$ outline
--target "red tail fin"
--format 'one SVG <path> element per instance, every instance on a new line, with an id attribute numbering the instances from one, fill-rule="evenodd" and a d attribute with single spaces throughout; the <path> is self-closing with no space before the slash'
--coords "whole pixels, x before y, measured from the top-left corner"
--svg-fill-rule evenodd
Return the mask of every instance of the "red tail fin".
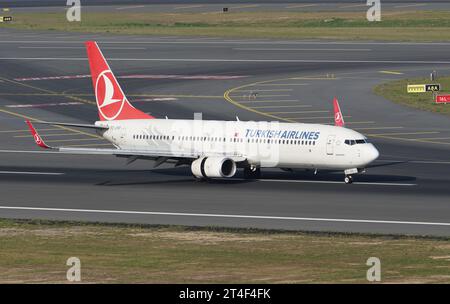
<path id="1" fill-rule="evenodd" d="M 135 108 L 130 104 L 110 68 L 96 42 L 92 41 L 85 42 L 90 66 L 92 80 L 95 93 L 100 120 L 114 120 L 137 119 L 152 119 L 154 117 L 140 111 Z"/>
<path id="2" fill-rule="evenodd" d="M 336 97 L 334 97 L 333 102 L 334 110 L 334 114 L 335 126 L 338 126 L 343 127 L 345 124 L 343 117 L 338 101 Z"/>

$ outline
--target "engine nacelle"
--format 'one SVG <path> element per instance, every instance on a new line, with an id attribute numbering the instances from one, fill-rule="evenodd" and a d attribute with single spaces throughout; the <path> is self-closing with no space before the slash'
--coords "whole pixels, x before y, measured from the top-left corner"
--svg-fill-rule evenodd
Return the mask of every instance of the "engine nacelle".
<path id="1" fill-rule="evenodd" d="M 231 177 L 235 175 L 237 167 L 235 162 L 232 159 L 224 157 L 202 157 L 192 162 L 191 167 L 192 172 L 195 177 L 200 178 L 212 178 Z"/>

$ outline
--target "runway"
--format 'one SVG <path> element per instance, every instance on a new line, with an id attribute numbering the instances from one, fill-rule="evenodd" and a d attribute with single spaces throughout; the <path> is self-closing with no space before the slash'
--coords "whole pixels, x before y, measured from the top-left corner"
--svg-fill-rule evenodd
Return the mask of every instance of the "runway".
<path id="1" fill-rule="evenodd" d="M 1 145 L 0 178 L 1 184 L 0 217 L 56 219 L 92 221 L 301 230 L 449 236 L 450 232 L 450 119 L 442 115 L 415 110 L 392 103 L 374 94 L 372 88 L 377 84 L 394 79 L 422 76 L 426 78 L 433 69 L 440 75 L 448 74 L 450 63 L 450 44 L 360 42 L 250 40 L 233 39 L 126 36 L 0 30 L 0 135 Z M 239 174 L 235 179 L 200 183 L 192 181 L 189 168 L 152 167 L 153 163 L 140 160 L 126 167 L 124 159 L 102 156 L 76 156 L 48 153 L 35 147 L 23 121 L 28 118 L 50 121 L 93 123 L 97 116 L 83 41 L 97 39 L 127 95 L 135 106 L 157 117 L 192 118 L 194 112 L 202 112 L 204 119 L 276 120 L 294 122 L 333 123 L 331 97 L 338 96 L 348 126 L 366 134 L 381 152 L 380 158 L 365 174 L 355 177 L 355 185 L 344 185 L 342 173 L 300 171 L 293 173 L 276 170 L 265 170 L 260 181 L 244 181 Z M 110 145 L 88 131 L 46 126 L 40 128 L 44 139 L 54 145 L 105 147 Z"/>
<path id="2" fill-rule="evenodd" d="M 229 12 L 275 11 L 293 11 L 295 12 L 328 11 L 363 12 L 367 10 L 367 6 L 366 1 L 356 0 L 287 0 L 280 1 L 272 0 L 231 0 L 227 1 L 219 0 L 196 0 L 188 2 L 181 0 L 91 0 L 81 2 L 84 12 L 114 12 L 118 13 L 122 12 L 175 13 L 215 13 L 222 12 L 223 8 L 227 8 Z M 450 3 L 445 0 L 434 0 L 430 1 L 418 0 L 384 0 L 382 3 L 383 10 L 389 12 L 417 10 L 446 10 L 450 9 Z M 0 7 L 14 8 L 14 11 L 21 12 L 54 12 L 61 11 L 66 9 L 65 3 L 58 0 L 32 1 L 34 0 L 13 0 L 11 1 L 0 1 Z"/>

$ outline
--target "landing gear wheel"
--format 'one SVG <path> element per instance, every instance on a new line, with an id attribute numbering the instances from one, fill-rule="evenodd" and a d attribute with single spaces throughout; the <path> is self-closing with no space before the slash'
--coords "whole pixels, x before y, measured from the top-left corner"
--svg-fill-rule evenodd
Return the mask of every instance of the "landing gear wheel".
<path id="1" fill-rule="evenodd" d="M 351 184 L 353 183 L 353 179 L 351 175 L 347 175 L 349 176 L 345 176 L 344 181 L 346 184 Z"/>
<path id="2" fill-rule="evenodd" d="M 261 178 L 261 172 L 260 168 L 254 168 L 254 170 L 253 171 L 250 167 L 246 167 L 245 169 L 244 167 L 244 178 L 247 179 L 257 179 Z"/>

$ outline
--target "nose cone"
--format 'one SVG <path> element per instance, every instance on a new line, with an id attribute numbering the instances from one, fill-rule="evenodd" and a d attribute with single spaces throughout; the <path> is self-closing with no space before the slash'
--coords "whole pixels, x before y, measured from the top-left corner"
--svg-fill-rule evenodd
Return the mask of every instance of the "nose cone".
<path id="1" fill-rule="evenodd" d="M 370 144 L 366 152 L 366 157 L 367 163 L 370 163 L 376 160 L 379 156 L 379 151 L 377 150 L 373 144 Z"/>

